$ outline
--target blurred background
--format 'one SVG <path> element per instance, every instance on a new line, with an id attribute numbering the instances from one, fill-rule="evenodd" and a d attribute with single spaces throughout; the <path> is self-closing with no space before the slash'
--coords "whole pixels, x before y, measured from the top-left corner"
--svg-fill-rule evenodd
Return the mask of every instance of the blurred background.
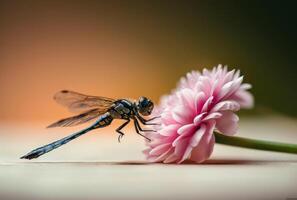
<path id="1" fill-rule="evenodd" d="M 67 110 L 54 102 L 52 98 L 55 92 L 64 89 L 70 89 L 81 93 L 116 98 L 147 96 L 158 102 L 160 97 L 173 89 L 180 77 L 192 70 L 200 70 L 221 64 L 240 70 L 244 76 L 244 81 L 252 84 L 256 104 L 254 109 L 240 113 L 240 129 L 238 135 L 271 140 L 297 143 L 297 123 L 296 88 L 297 70 L 296 64 L 297 48 L 297 1 L 229 1 L 214 1 L 132 0 L 107 0 L 103 1 L 87 0 L 35 0 L 0 0 L 0 199 L 152 199 L 176 198 L 192 199 L 212 197 L 216 199 L 242 199 L 242 195 L 249 199 L 283 199 L 297 197 L 296 189 L 297 179 L 296 156 L 242 149 L 216 145 L 210 162 L 203 165 L 144 165 L 145 160 L 141 152 L 144 148 L 143 139 L 136 135 L 132 125 L 125 130 L 126 134 L 121 143 L 117 143 L 117 135 L 114 130 L 122 122 L 116 122 L 110 127 L 92 132 L 38 159 L 30 161 L 22 161 L 18 157 L 37 147 L 81 129 L 86 126 L 61 129 L 44 129 L 48 125 L 57 120 L 72 115 Z"/>
<path id="2" fill-rule="evenodd" d="M 169 92 L 174 87 L 179 78 L 189 71 L 195 69 L 200 70 L 205 67 L 210 68 L 220 63 L 241 70 L 245 77 L 245 82 L 250 82 L 254 86 L 252 90 L 256 98 L 256 108 L 263 108 L 296 117 L 297 113 L 295 85 L 297 70 L 295 62 L 297 53 L 297 18 L 295 1 L 287 1 L 282 3 L 269 1 L 141 1 L 0 1 L 0 8 L 0 120 L 54 120 L 68 113 L 52 100 L 53 93 L 62 89 L 70 89 L 83 93 L 117 98 L 122 97 L 137 98 L 142 95 L 148 96 L 157 102 L 160 96 Z"/>

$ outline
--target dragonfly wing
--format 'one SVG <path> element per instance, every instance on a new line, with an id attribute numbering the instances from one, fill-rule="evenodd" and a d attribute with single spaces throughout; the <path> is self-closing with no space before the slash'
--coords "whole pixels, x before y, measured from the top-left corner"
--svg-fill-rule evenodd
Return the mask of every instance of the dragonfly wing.
<path id="1" fill-rule="evenodd" d="M 47 128 L 60 127 L 68 127 L 77 125 L 85 123 L 94 119 L 98 117 L 103 114 L 105 114 L 100 111 L 101 110 L 95 109 L 88 111 L 75 116 L 63 119 L 60 120 L 48 126 Z"/>
<path id="2" fill-rule="evenodd" d="M 106 112 L 115 101 L 115 99 L 105 97 L 97 96 L 91 96 L 82 94 L 72 91 L 67 90 L 63 90 L 59 92 L 57 92 L 54 96 L 54 100 L 58 103 L 64 106 L 68 107 L 68 108 L 71 112 L 78 113 L 97 108 L 100 112 Z"/>

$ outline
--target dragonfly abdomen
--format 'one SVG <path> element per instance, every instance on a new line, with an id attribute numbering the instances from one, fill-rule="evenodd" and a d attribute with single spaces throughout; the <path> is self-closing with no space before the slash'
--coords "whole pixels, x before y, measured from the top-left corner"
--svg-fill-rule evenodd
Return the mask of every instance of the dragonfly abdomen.
<path id="1" fill-rule="evenodd" d="M 99 116 L 99 119 L 93 124 L 93 128 L 99 128 L 104 127 L 110 125 L 113 119 L 112 115 L 108 112 L 104 114 Z"/>
<path id="2" fill-rule="evenodd" d="M 55 149 L 63 145 L 92 130 L 98 128 L 100 128 L 108 126 L 112 122 L 113 118 L 110 114 L 111 113 L 107 112 L 99 117 L 99 118 L 94 124 L 89 127 L 78 132 L 68 136 L 56 141 L 38 148 L 33 150 L 27 154 L 21 157 L 21 159 L 33 159 L 38 157 Z"/>

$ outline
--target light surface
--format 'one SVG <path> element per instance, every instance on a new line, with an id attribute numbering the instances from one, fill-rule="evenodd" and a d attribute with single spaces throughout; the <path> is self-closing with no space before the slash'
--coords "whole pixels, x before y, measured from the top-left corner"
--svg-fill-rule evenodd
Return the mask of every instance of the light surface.
<path id="1" fill-rule="evenodd" d="M 66 135 L 78 128 L 48 130 L 43 128 L 47 123 L 42 123 L 34 125 L 26 124 L 12 124 L 7 123 L 1 124 L 0 131 L 0 199 L 166 199 L 276 199 L 297 198 L 297 156 L 293 155 L 244 149 L 216 145 L 213 155 L 209 161 L 202 165 L 192 164 L 175 165 L 155 164 L 146 164 L 141 151 L 144 147 L 143 140 L 130 129 L 123 139 L 122 143 L 118 144 L 117 135 L 112 128 L 98 130 L 88 134 L 38 159 L 29 161 L 19 160 L 18 157 L 39 146 Z M 242 119 L 238 135 L 242 136 L 286 142 L 297 142 L 297 126 L 296 121 L 282 117 L 266 117 L 264 118 Z"/>

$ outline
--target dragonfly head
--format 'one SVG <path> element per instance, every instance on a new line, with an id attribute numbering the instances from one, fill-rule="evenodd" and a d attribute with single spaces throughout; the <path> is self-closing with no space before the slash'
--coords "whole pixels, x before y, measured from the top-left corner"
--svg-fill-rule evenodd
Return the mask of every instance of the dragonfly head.
<path id="1" fill-rule="evenodd" d="M 146 116 L 150 115 L 154 107 L 154 105 L 152 101 L 146 97 L 140 97 L 137 103 L 137 107 L 138 111 L 141 115 Z"/>

